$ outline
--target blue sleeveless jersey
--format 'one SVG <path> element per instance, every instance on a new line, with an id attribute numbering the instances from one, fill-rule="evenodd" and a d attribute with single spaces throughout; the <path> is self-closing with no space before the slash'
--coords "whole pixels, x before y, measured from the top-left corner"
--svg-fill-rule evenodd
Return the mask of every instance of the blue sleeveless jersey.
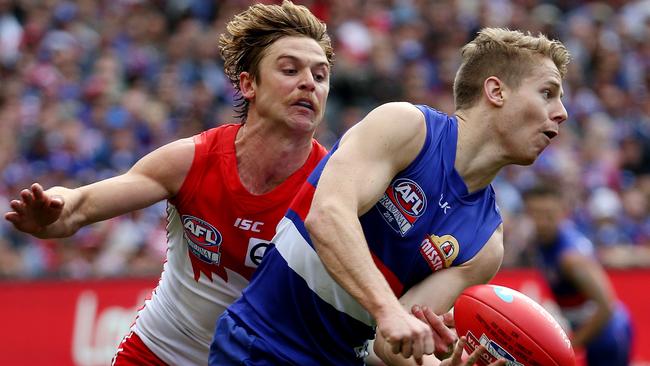
<path id="1" fill-rule="evenodd" d="M 574 311 L 586 305 L 586 299 L 579 289 L 567 278 L 562 275 L 560 265 L 562 257 L 566 254 L 571 253 L 579 253 L 585 256 L 594 257 L 594 249 L 591 241 L 578 231 L 571 222 L 567 221 L 562 223 L 558 231 L 558 235 L 552 243 L 537 245 L 541 267 L 554 297 L 558 305 L 563 309 L 567 311 L 569 316 L 567 318 L 574 326 L 582 321 L 577 311 L 575 316 L 571 316 Z"/>
<path id="2" fill-rule="evenodd" d="M 425 106 L 417 106 L 426 117 L 427 135 L 423 148 L 414 161 L 394 178 L 382 198 L 360 220 L 374 261 L 398 297 L 436 271 L 461 264 L 469 260 L 482 248 L 501 222 L 492 186 L 468 195 L 466 186 L 454 167 L 458 128 L 456 119 Z M 374 337 L 375 322 L 367 311 L 330 277 L 315 251 L 311 239 L 304 226 L 304 221 L 310 207 L 313 195 L 323 169 L 332 153 L 336 152 L 337 144 L 322 161 L 298 193 L 283 220 L 278 224 L 277 233 L 273 240 L 275 247 L 268 251 L 242 298 L 229 307 L 228 315 L 265 342 L 267 347 L 281 359 L 300 365 L 344 365 L 363 364 L 367 342 Z"/>
<path id="3" fill-rule="evenodd" d="M 595 310 L 595 304 L 586 298 L 570 279 L 564 276 L 561 269 L 561 261 L 564 255 L 572 253 L 577 253 L 590 257 L 595 257 L 593 243 L 579 231 L 575 227 L 571 221 L 565 221 L 559 228 L 557 237 L 550 243 L 537 245 L 541 267 L 555 300 L 562 310 L 562 314 L 569 322 L 573 330 L 588 320 Z M 631 326 L 628 312 L 623 303 L 617 302 L 615 309 L 610 319 L 601 331 L 587 346 L 587 355 L 590 365 L 627 365 L 631 343 Z"/>

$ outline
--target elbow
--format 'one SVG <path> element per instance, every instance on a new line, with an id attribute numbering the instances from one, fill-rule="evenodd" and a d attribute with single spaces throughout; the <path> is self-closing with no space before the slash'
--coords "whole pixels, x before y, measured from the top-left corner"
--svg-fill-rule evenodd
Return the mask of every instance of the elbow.
<path id="1" fill-rule="evenodd" d="M 616 301 L 612 300 L 614 299 L 609 299 L 603 306 L 602 308 L 603 318 L 608 319 L 609 319 L 613 316 L 615 309 L 616 305 Z"/>
<path id="2" fill-rule="evenodd" d="M 314 245 L 317 249 L 325 245 L 327 237 L 332 235 L 335 225 L 337 214 L 334 207 L 330 207 L 326 204 L 314 204 L 311 208 L 304 222 L 306 229 L 310 236 Z"/>
<path id="3" fill-rule="evenodd" d="M 329 220 L 327 217 L 326 211 L 319 206 L 313 205 L 310 210 L 304 222 L 305 228 L 309 234 L 313 239 L 317 239 L 320 235 L 322 225 Z"/>

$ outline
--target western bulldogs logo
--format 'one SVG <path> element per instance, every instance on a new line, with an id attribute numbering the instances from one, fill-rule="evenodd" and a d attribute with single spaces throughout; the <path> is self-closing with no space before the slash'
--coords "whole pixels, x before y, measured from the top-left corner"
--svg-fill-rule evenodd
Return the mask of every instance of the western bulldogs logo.
<path id="1" fill-rule="evenodd" d="M 211 264 L 219 264 L 220 260 L 220 247 L 222 240 L 222 236 L 218 230 L 206 221 L 190 215 L 183 215 L 182 219 L 184 230 L 184 235 L 189 247 L 190 252 L 197 258 L 206 263 Z"/>
<path id="2" fill-rule="evenodd" d="M 380 199 L 375 207 L 379 210 L 382 216 L 389 225 L 403 236 L 408 232 L 415 222 L 424 212 L 427 206 L 427 200 L 423 190 L 415 181 L 405 178 L 401 178 L 396 180 L 390 185 L 381 199 Z"/>
<path id="3" fill-rule="evenodd" d="M 423 257 L 432 270 L 436 271 L 441 269 L 450 267 L 458 255 L 459 251 L 459 245 L 457 240 L 453 236 L 449 235 L 437 236 L 432 234 L 425 237 L 420 246 L 420 252 Z"/>

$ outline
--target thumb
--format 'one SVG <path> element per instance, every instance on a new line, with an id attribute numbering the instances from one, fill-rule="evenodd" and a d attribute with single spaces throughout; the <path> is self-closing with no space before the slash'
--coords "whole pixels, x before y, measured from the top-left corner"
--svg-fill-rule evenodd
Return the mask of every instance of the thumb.
<path id="1" fill-rule="evenodd" d="M 63 197 L 59 196 L 55 196 L 51 198 L 49 205 L 49 207 L 55 209 L 59 209 L 63 207 L 64 206 L 64 202 Z"/>

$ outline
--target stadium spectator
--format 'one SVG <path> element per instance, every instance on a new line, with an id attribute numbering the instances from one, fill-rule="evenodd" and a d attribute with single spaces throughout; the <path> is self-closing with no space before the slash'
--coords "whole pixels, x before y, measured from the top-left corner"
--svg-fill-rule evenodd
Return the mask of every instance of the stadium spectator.
<path id="1" fill-rule="evenodd" d="M 158 146 L 231 120 L 230 109 L 234 90 L 222 73 L 216 48 L 204 46 L 214 42 L 231 16 L 248 6 L 242 1 L 222 1 L 215 3 L 172 1 L 168 2 L 119 0 L 108 2 L 86 0 L 37 2 L 0 0 L 1 49 L 0 84 L 0 202 L 7 202 L 35 179 L 47 186 L 64 183 L 68 186 L 78 186 L 125 172 L 129 161 L 136 160 Z M 529 259 L 516 253 L 525 249 L 511 230 L 520 230 L 519 193 L 541 179 L 554 178 L 567 183 L 575 192 L 572 216 L 589 237 L 596 230 L 585 205 L 600 187 L 610 188 L 622 201 L 629 191 L 639 191 L 646 199 L 650 198 L 650 9 L 647 0 L 608 2 L 580 1 L 417 2 L 391 1 L 378 2 L 354 0 L 335 2 L 311 0 L 304 2 L 329 25 L 335 47 L 340 48 L 326 115 L 317 135 L 327 147 L 352 124 L 347 116 L 363 114 L 387 100 L 423 100 L 446 113 L 452 113 L 450 86 L 459 61 L 456 51 L 483 26 L 503 26 L 547 33 L 564 41 L 575 59 L 565 84 L 563 101 L 572 121 L 562 127 L 561 137 L 531 169 L 506 169 L 495 182 L 495 190 L 509 189 L 512 207 L 504 202 L 501 208 L 512 218 L 506 227 L 506 265 L 526 265 Z M 16 263 L 0 277 L 29 278 L 67 276 L 62 267 L 76 256 L 75 246 L 56 240 L 47 242 L 14 233 L 5 238 L 7 255 Z M 604 162 L 594 161 L 593 143 L 583 143 L 592 123 L 607 126 L 608 134 L 599 138 L 608 151 Z M 165 223 L 158 206 L 145 210 L 143 230 L 160 231 L 164 226 L 153 227 L 149 222 Z M 639 248 L 649 247 L 640 234 L 619 250 L 632 255 Z M 352 36 L 363 40 L 362 49 L 343 50 Z M 163 263 L 159 251 L 144 251 L 151 263 Z M 137 147 L 126 154 L 123 147 L 128 139 Z M 117 276 L 135 275 L 127 264 Z M 98 240 L 96 250 L 101 253 L 108 245 Z M 650 217 L 649 206 L 636 215 Z M 95 269 L 87 274 L 108 276 Z M 416 89 L 404 89 L 401 80 Z M 0 231 L 7 231 L 6 223 L 1 222 Z M 148 275 L 154 275 L 160 270 L 152 268 Z"/>

